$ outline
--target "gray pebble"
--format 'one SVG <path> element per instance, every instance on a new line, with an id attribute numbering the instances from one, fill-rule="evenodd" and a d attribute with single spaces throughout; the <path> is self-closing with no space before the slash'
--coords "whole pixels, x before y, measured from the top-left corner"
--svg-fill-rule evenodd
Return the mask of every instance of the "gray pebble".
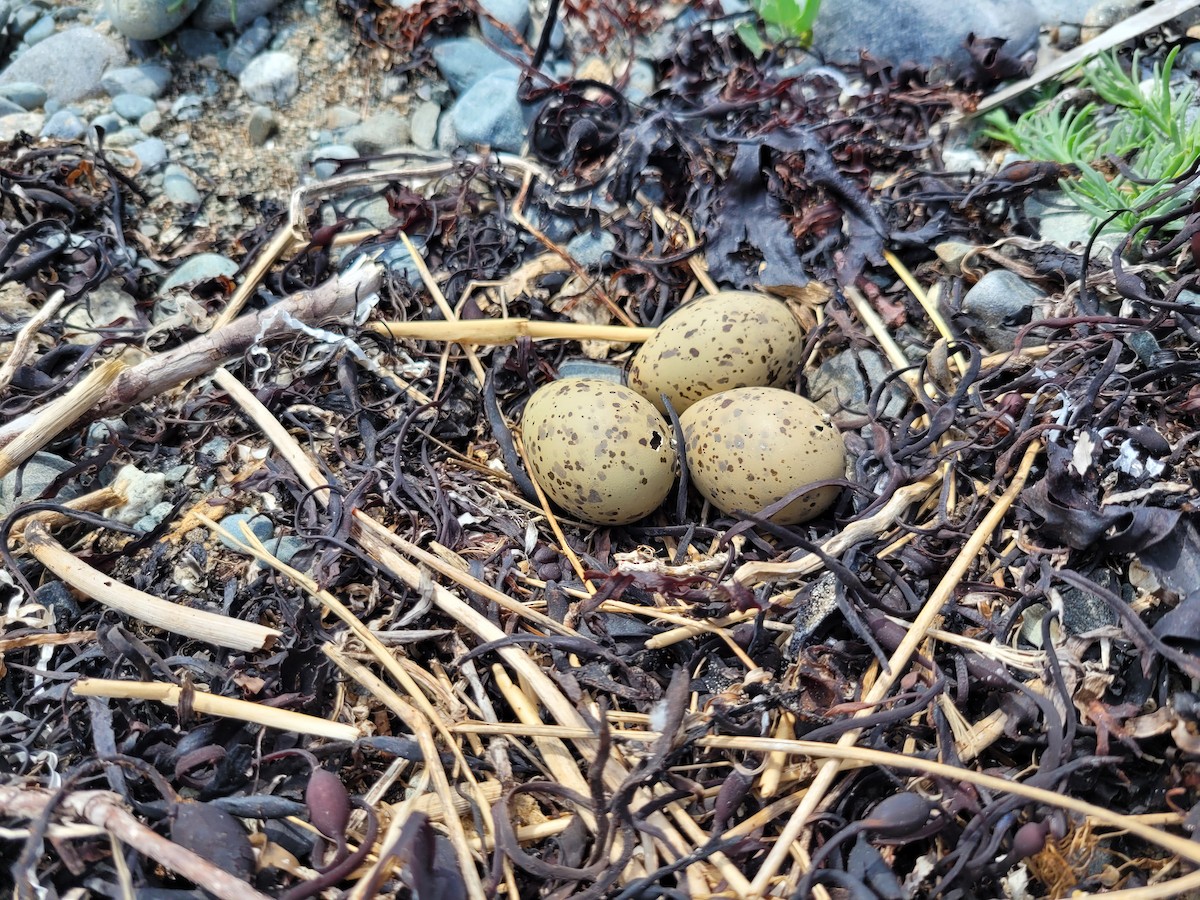
<path id="1" fill-rule="evenodd" d="M 210 31 L 192 28 L 183 28 L 177 34 L 178 47 L 185 57 L 195 60 L 217 56 L 226 50 L 225 42 L 217 35 Z"/>
<path id="2" fill-rule="evenodd" d="M 410 118 L 410 140 L 417 147 L 424 150 L 432 150 L 436 142 L 438 121 L 442 111 L 438 104 L 430 101 L 421 101 L 416 106 Z"/>
<path id="3" fill-rule="evenodd" d="M 106 145 L 116 148 L 130 148 L 138 143 L 147 139 L 147 135 L 138 128 L 134 126 L 128 126 L 117 131 L 106 138 Z"/>
<path id="4" fill-rule="evenodd" d="M 333 144 L 317 147 L 310 156 L 314 174 L 317 178 L 323 180 L 333 177 L 338 172 L 338 164 L 331 160 L 344 160 L 358 158 L 359 152 L 352 146 Z"/>
<path id="5" fill-rule="evenodd" d="M 348 129 L 344 136 L 344 141 L 353 146 L 363 155 L 375 154 L 407 143 L 409 138 L 409 125 L 407 119 L 395 110 L 386 109 L 371 116 L 359 124 Z"/>
<path id="6" fill-rule="evenodd" d="M 172 503 L 164 501 L 155 505 L 141 518 L 134 523 L 133 528 L 144 534 L 152 531 L 159 526 L 172 511 L 175 507 Z"/>
<path id="7" fill-rule="evenodd" d="M 215 31 L 224 31 L 243 25 L 267 14 L 279 5 L 280 0 L 201 0 L 199 6 L 189 22 L 190 27 Z"/>
<path id="8" fill-rule="evenodd" d="M 272 538 L 274 534 L 274 527 L 272 522 L 264 516 L 249 512 L 241 512 L 226 516 L 220 520 L 221 526 L 227 531 L 240 543 L 245 543 L 246 539 L 241 528 L 242 523 L 246 524 L 255 537 L 264 542 Z M 221 536 L 221 544 L 230 549 L 239 549 L 239 545 Z"/>
<path id="9" fill-rule="evenodd" d="M 327 110 L 324 119 L 324 124 L 330 129 L 337 130 L 351 127 L 362 121 L 362 117 L 357 112 L 342 105 L 335 105 Z"/>
<path id="10" fill-rule="evenodd" d="M 433 57 L 439 72 L 456 93 L 462 94 L 486 76 L 499 71 L 512 72 L 514 79 L 519 73 L 517 67 L 476 38 L 456 38 L 441 42 L 433 47 Z"/>
<path id="11" fill-rule="evenodd" d="M 277 124 L 274 113 L 269 107 L 259 105 L 253 108 L 247 122 L 247 130 L 250 143 L 254 146 L 262 146 L 276 132 Z"/>
<path id="12" fill-rule="evenodd" d="M 278 538 L 272 538 L 264 542 L 267 549 L 285 565 L 290 565 L 295 556 L 309 546 L 305 540 L 292 535 L 288 535 Z"/>
<path id="13" fill-rule="evenodd" d="M 653 65 L 646 60 L 638 59 L 631 65 L 628 74 L 628 83 L 624 93 L 629 102 L 640 103 L 657 89 L 657 74 Z"/>
<path id="14" fill-rule="evenodd" d="M 582 267 L 589 269 L 595 269 L 608 262 L 616 245 L 616 236 L 609 232 L 602 231 L 597 234 L 589 231 L 574 238 L 568 243 L 566 249 Z"/>
<path id="15" fill-rule="evenodd" d="M 873 58 L 893 63 L 914 62 L 922 66 L 947 65 L 952 74 L 961 75 L 971 70 L 972 60 L 966 48 L 967 34 L 1007 39 L 1005 53 L 1018 56 L 1036 48 L 1041 22 L 1037 9 L 1029 0 L 1008 0 L 1000 4 L 992 0 L 891 0 L 884 15 L 877 0 L 840 0 L 822 4 L 814 28 L 820 53 L 829 63 L 857 66 L 863 49 L 869 50 Z"/>
<path id="16" fill-rule="evenodd" d="M 269 20 L 265 17 L 260 17 L 255 19 L 249 28 L 239 36 L 226 58 L 224 65 L 225 70 L 236 77 L 240 76 L 250 61 L 264 49 L 270 41 L 272 32 Z"/>
<path id="17" fill-rule="evenodd" d="M 809 379 L 809 397 L 837 421 L 846 418 L 858 418 L 865 414 L 872 391 L 886 380 L 891 370 L 880 354 L 873 350 L 853 348 L 836 354 L 822 363 Z M 903 392 L 893 385 L 885 390 L 882 413 L 894 417 L 901 414 L 906 404 Z"/>
<path id="18" fill-rule="evenodd" d="M 171 3 L 164 0 L 105 0 L 104 7 L 115 28 L 126 37 L 141 40 L 152 40 L 165 36 L 182 24 L 195 9 L 200 0 L 175 0 Z"/>
<path id="19" fill-rule="evenodd" d="M 25 463 L 19 468 L 0 478 L 0 515 L 7 515 L 21 501 L 31 501 L 39 495 L 61 474 L 73 468 L 73 463 L 57 455 L 44 451 L 38 451 Z M 68 486 L 57 496 L 66 498 L 77 495 L 79 491 Z M 15 494 L 20 474 L 21 494 Z"/>
<path id="20" fill-rule="evenodd" d="M 157 109 L 153 109 L 138 119 L 138 128 L 146 134 L 152 134 L 160 128 L 162 123 L 162 115 Z"/>
<path id="21" fill-rule="evenodd" d="M 181 206 L 193 206 L 201 202 L 201 195 L 194 185 L 190 177 L 176 167 L 170 167 L 164 176 L 162 186 L 163 193 L 171 203 Z"/>
<path id="22" fill-rule="evenodd" d="M 166 162 L 168 154 L 166 144 L 160 138 L 149 138 L 131 146 L 130 150 L 138 157 L 143 172 L 151 171 L 158 168 Z"/>
<path id="23" fill-rule="evenodd" d="M 125 93 L 157 98 L 163 94 L 171 82 L 171 72 L 165 66 L 153 64 L 146 64 L 139 66 L 130 66 L 111 69 L 106 72 L 101 80 L 102 87 L 111 96 Z"/>
<path id="24" fill-rule="evenodd" d="M 200 446 L 198 451 L 199 455 L 207 457 L 209 461 L 215 464 L 223 462 L 227 459 L 231 447 L 231 443 L 228 439 L 221 437 L 215 437 Z"/>
<path id="25" fill-rule="evenodd" d="M 55 34 L 26 51 L 0 73 L 0 85 L 14 82 L 35 83 L 47 92 L 48 99 L 64 104 L 99 94 L 101 78 L 107 68 L 123 64 L 127 58 L 123 46 L 87 27 L 76 27 Z"/>
<path id="26" fill-rule="evenodd" d="M 39 85 L 29 82 L 15 82 L 0 86 L 0 96 L 17 104 L 25 110 L 34 110 L 43 106 L 47 99 L 46 90 Z"/>
<path id="27" fill-rule="evenodd" d="M 238 264 L 227 257 L 214 253 L 201 253 L 186 260 L 165 279 L 160 287 L 160 293 L 164 293 L 179 287 L 221 276 L 231 276 L 238 270 Z"/>
<path id="28" fill-rule="evenodd" d="M 1003 268 L 986 273 L 962 298 L 962 312 L 969 316 L 975 330 L 994 352 L 1013 349 L 1017 334 L 1024 324 L 1044 317 L 1043 305 L 1047 295 L 1039 288 L 1029 283 L 1015 273 Z"/>
<path id="29" fill-rule="evenodd" d="M 135 94 L 119 94 L 112 98 L 112 107 L 116 113 L 129 122 L 135 122 L 143 116 L 156 109 L 155 100 Z"/>
<path id="30" fill-rule="evenodd" d="M 114 112 L 108 112 L 97 116 L 92 120 L 91 124 L 95 127 L 103 129 L 106 135 L 110 135 L 115 133 L 124 127 L 124 121 L 119 115 Z"/>
<path id="31" fill-rule="evenodd" d="M 0 97 L 0 117 L 15 114 L 24 114 L 27 110 L 21 105 L 6 98 Z"/>
<path id="32" fill-rule="evenodd" d="M 63 582 L 55 580 L 44 583 L 35 590 L 33 598 L 36 602 L 47 609 L 53 611 L 56 628 L 60 633 L 64 633 L 72 628 L 74 623 L 79 619 L 81 612 L 78 602 Z"/>
<path id="33" fill-rule="evenodd" d="M 295 95 L 299 87 L 299 69 L 297 59 L 289 54 L 275 51 L 268 51 L 254 58 L 246 67 L 239 78 L 239 82 L 248 96 L 257 103 L 280 105 L 285 103 Z"/>
<path id="34" fill-rule="evenodd" d="M 50 16 L 43 16 L 28 30 L 24 36 L 25 43 L 32 46 L 45 40 L 54 34 L 56 30 L 56 26 L 55 19 Z"/>
<path id="35" fill-rule="evenodd" d="M 17 37 L 24 37 L 42 17 L 43 9 L 40 5 L 29 3 L 18 7 L 12 14 L 8 24 L 8 29 L 11 34 Z"/>
<path id="36" fill-rule="evenodd" d="M 493 18 L 511 30 L 518 37 L 524 37 L 530 23 L 530 7 L 529 0 L 480 0 L 479 6 Z M 484 38 L 504 48 L 512 49 L 518 46 L 501 28 L 494 24 L 487 18 L 480 15 L 480 27 Z"/>
<path id="37" fill-rule="evenodd" d="M 179 122 L 193 121 L 199 118 L 203 112 L 203 98 L 196 94 L 183 94 L 176 98 L 171 105 L 170 114 Z"/>
<path id="38" fill-rule="evenodd" d="M 41 131 L 41 137 L 65 141 L 71 141 L 80 139 L 86 131 L 86 123 L 73 111 L 69 109 L 62 109 L 52 115 L 45 123 Z"/>
<path id="39" fill-rule="evenodd" d="M 486 145 L 496 150 L 514 152 L 519 151 L 524 140 L 525 126 L 522 109 L 517 99 L 517 74 L 515 70 L 494 72 L 484 77 L 464 93 L 456 102 L 446 118 L 450 120 L 444 133 L 448 139 L 460 145 Z"/>

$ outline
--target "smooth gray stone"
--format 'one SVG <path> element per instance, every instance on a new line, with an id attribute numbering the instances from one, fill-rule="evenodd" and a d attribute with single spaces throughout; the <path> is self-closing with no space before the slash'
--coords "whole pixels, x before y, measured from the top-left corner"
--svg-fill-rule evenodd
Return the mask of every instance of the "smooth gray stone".
<path id="1" fill-rule="evenodd" d="M 616 237 L 610 232 L 602 231 L 597 234 L 588 231 L 570 240 L 566 248 L 571 255 L 582 267 L 589 269 L 598 268 L 610 260 L 616 245 Z"/>
<path id="2" fill-rule="evenodd" d="M 48 99 L 64 105 L 102 93 L 101 79 L 107 68 L 123 65 L 127 58 L 124 48 L 118 43 L 100 35 L 89 27 L 76 27 L 58 33 L 30 48 L 0 73 L 0 85 L 18 82 L 38 84 L 46 91 Z"/>
<path id="3" fill-rule="evenodd" d="M 256 106 L 252 111 L 247 122 L 247 131 L 250 142 L 253 146 L 262 146 L 275 132 L 278 125 L 274 113 L 268 106 Z"/>
<path id="4" fill-rule="evenodd" d="M 992 351 L 1001 351 L 1013 349 L 1018 332 L 1028 322 L 1045 317 L 1043 305 L 1047 295 L 1039 288 L 1027 282 L 1018 275 L 1005 269 L 989 271 L 967 292 L 962 301 L 962 312 L 969 316 L 972 331 L 978 333 Z"/>
<path id="5" fill-rule="evenodd" d="M 859 61 L 861 52 L 866 49 L 874 59 L 895 63 L 913 62 L 928 67 L 943 63 L 952 75 L 961 76 L 972 71 L 973 61 L 964 44 L 968 35 L 1007 38 L 1006 53 L 1019 56 L 1036 47 L 1042 19 L 1031 0 L 890 0 L 884 12 L 877 0 L 840 0 L 822 4 L 814 28 L 814 51 L 831 63 L 855 66 Z"/>
<path id="6" fill-rule="evenodd" d="M 214 253 L 203 253 L 189 258 L 169 275 L 160 286 L 160 293 L 164 293 L 179 287 L 221 276 L 231 276 L 238 270 L 238 264 L 227 257 Z"/>
<path id="7" fill-rule="evenodd" d="M 239 545 L 246 541 L 241 528 L 242 523 L 246 524 L 251 532 L 261 541 L 266 542 L 274 536 L 274 525 L 269 519 L 262 515 L 251 512 L 240 512 L 226 516 L 220 520 L 221 526 L 240 542 L 236 544 L 222 536 L 219 541 L 230 549 L 240 549 Z"/>
<path id="8" fill-rule="evenodd" d="M 476 38 L 456 38 L 441 42 L 433 47 L 433 58 L 439 72 L 455 92 L 461 94 L 488 75 L 500 71 L 508 71 L 519 74 L 517 67 Z"/>
<path id="9" fill-rule="evenodd" d="M 625 96 L 630 102 L 639 103 L 644 100 L 658 88 L 657 74 L 653 65 L 647 60 L 638 59 L 634 61 L 629 70 L 627 86 L 625 90 Z"/>
<path id="10" fill-rule="evenodd" d="M 236 77 L 241 75 L 245 68 L 254 57 L 266 48 L 270 41 L 272 33 L 270 22 L 266 17 L 260 17 L 255 19 L 249 28 L 239 36 L 226 58 L 224 65 L 225 70 Z"/>
<path id="11" fill-rule="evenodd" d="M 139 158 L 143 172 L 152 171 L 167 162 L 168 154 L 166 144 L 160 138 L 149 138 L 133 144 L 129 149 Z"/>
<path id="12" fill-rule="evenodd" d="M 165 92 L 171 81 L 171 71 L 164 66 L 153 64 L 146 64 L 139 66 L 128 66 L 108 70 L 100 80 L 105 91 L 111 96 L 125 93 L 134 94 L 151 98 L 158 98 Z"/>
<path id="13" fill-rule="evenodd" d="M 56 29 L 56 24 L 54 18 L 50 16 L 43 16 L 25 33 L 24 40 L 29 46 L 33 46 L 47 39 L 55 33 Z"/>
<path id="14" fill-rule="evenodd" d="M 44 451 L 38 451 L 25 463 L 17 469 L 0 478 L 0 516 L 7 515 L 19 502 L 32 500 L 42 493 L 58 476 L 72 468 L 73 463 L 57 455 Z M 57 496 L 61 498 L 68 498 L 78 494 L 79 490 L 68 485 Z M 15 493 L 20 475 L 21 494 Z"/>
<path id="15" fill-rule="evenodd" d="M 493 72 L 469 88 L 456 102 L 447 116 L 449 121 L 447 136 L 453 135 L 454 142 L 460 145 L 486 145 L 495 150 L 516 152 L 520 150 L 525 137 L 525 124 L 522 109 L 517 99 L 517 75 L 515 70 Z"/>
<path id="16" fill-rule="evenodd" d="M 357 112 L 342 105 L 335 105 L 327 110 L 323 120 L 323 124 L 334 131 L 349 128 L 358 124 L 362 121 L 362 117 Z"/>
<path id="17" fill-rule="evenodd" d="M 153 99 L 135 94 L 120 94 L 112 98 L 112 106 L 114 111 L 128 122 L 135 122 L 148 113 L 156 110 L 156 104 Z"/>
<path id="18" fill-rule="evenodd" d="M 8 26 L 8 30 L 13 36 L 22 37 L 32 28 L 41 17 L 44 11 L 42 6 L 31 3 L 24 3 L 16 6 L 12 13 Z"/>
<path id="19" fill-rule="evenodd" d="M 34 110 L 42 107 L 47 99 L 47 91 L 41 86 L 31 82 L 14 82 L 0 86 L 0 96 L 17 104 L 24 110 Z"/>
<path id="20" fill-rule="evenodd" d="M 125 120 L 115 112 L 109 112 L 97 116 L 91 121 L 91 125 L 97 128 L 102 128 L 106 134 L 106 138 L 117 132 L 125 126 Z"/>
<path id="21" fill-rule="evenodd" d="M 375 154 L 408 143 L 410 133 L 408 120 L 395 110 L 386 109 L 345 130 L 343 140 L 354 147 L 363 155 Z"/>
<path id="22" fill-rule="evenodd" d="M 212 463 L 219 463 L 226 460 L 232 445 L 229 439 L 222 437 L 215 437 L 200 446 L 198 453 L 209 458 Z"/>
<path id="23" fill-rule="evenodd" d="M 247 65 L 239 78 L 239 82 L 248 96 L 257 103 L 276 105 L 282 105 L 288 101 L 297 93 L 299 86 L 299 67 L 296 58 L 286 53 L 275 51 L 268 51 L 257 56 Z"/>
<path id="24" fill-rule="evenodd" d="M 337 144 L 327 144 L 314 149 L 310 157 L 314 173 L 317 178 L 323 180 L 334 176 L 338 170 L 338 165 L 335 161 L 359 158 L 360 153 L 352 146 Z"/>
<path id="25" fill-rule="evenodd" d="M 222 31 L 241 26 L 269 13 L 278 6 L 281 0 L 201 0 L 189 23 L 190 27 L 212 31 Z"/>
<path id="26" fill-rule="evenodd" d="M 196 60 L 208 57 L 214 57 L 226 51 L 226 45 L 223 39 L 211 31 L 193 28 L 182 28 L 177 35 L 178 47 L 185 57 Z"/>
<path id="27" fill-rule="evenodd" d="M 432 150 L 436 143 L 438 122 L 441 115 L 441 108 L 438 104 L 431 101 L 422 101 L 417 104 L 410 117 L 410 140 L 417 147 L 424 150 Z"/>
<path id="28" fill-rule="evenodd" d="M 181 172 L 164 175 L 162 186 L 163 194 L 174 204 L 180 206 L 195 206 L 201 202 L 201 196 L 190 178 Z"/>
<path id="29" fill-rule="evenodd" d="M 105 0 L 104 8 L 115 28 L 126 37 L 139 40 L 152 40 L 165 36 L 182 24 L 197 7 L 199 0 Z"/>
<path id="30" fill-rule="evenodd" d="M 0 97 L 0 117 L 15 114 L 23 114 L 28 111 L 21 105 L 6 98 Z"/>
<path id="31" fill-rule="evenodd" d="M 73 111 L 69 109 L 62 109 L 52 115 L 44 124 L 41 131 L 41 137 L 65 141 L 77 140 L 85 134 L 87 127 L 86 123 Z"/>
<path id="32" fill-rule="evenodd" d="M 859 418 L 866 413 L 871 394 L 876 387 L 885 381 L 891 370 L 877 351 L 863 348 L 852 348 L 836 354 L 822 363 L 809 379 L 809 397 L 836 420 L 843 418 Z M 902 413 L 906 404 L 903 392 L 893 385 L 885 390 L 882 414 L 894 417 Z"/>
<path id="33" fill-rule="evenodd" d="M 530 24 L 530 7 L 529 0 L 480 0 L 480 7 L 498 21 L 509 28 L 519 37 L 524 37 Z M 480 27 L 483 37 L 500 46 L 511 49 L 518 46 L 503 30 L 484 17 L 480 16 Z"/>
<path id="34" fill-rule="evenodd" d="M 176 120 L 182 122 L 193 121 L 199 118 L 203 112 L 203 98 L 196 94 L 182 94 L 172 102 L 170 113 Z"/>

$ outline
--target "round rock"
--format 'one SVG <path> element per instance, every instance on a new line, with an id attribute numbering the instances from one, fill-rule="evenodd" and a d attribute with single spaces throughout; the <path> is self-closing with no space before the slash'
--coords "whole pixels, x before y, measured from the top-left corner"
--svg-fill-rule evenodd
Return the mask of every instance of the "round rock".
<path id="1" fill-rule="evenodd" d="M 121 94 L 133 94 L 156 99 L 165 92 L 171 81 L 171 74 L 169 69 L 162 65 L 146 64 L 139 66 L 120 67 L 107 70 L 100 81 L 103 88 L 111 97 Z"/>
<path id="2" fill-rule="evenodd" d="M 101 78 L 109 67 L 122 65 L 127 59 L 124 48 L 118 43 L 102 36 L 89 27 L 76 27 L 58 33 L 32 47 L 19 57 L 0 74 L 0 85 L 20 82 L 37 84 L 46 91 L 48 100 L 64 105 L 101 93 Z"/>
<path id="3" fill-rule="evenodd" d="M 246 94 L 256 103 L 282 105 L 292 98 L 299 90 L 299 68 L 297 60 L 286 52 L 268 51 L 254 58 L 242 72 L 239 81 Z"/>
<path id="4" fill-rule="evenodd" d="M 153 40 L 168 34 L 184 22 L 199 4 L 199 0 L 177 0 L 170 2 L 163 0 L 105 0 L 105 10 L 116 29 L 126 37 L 139 40 Z"/>
<path id="5" fill-rule="evenodd" d="M 14 102 L 25 110 L 34 110 L 43 106 L 47 99 L 47 91 L 39 85 L 31 82 L 14 82 L 0 86 L 0 97 Z"/>

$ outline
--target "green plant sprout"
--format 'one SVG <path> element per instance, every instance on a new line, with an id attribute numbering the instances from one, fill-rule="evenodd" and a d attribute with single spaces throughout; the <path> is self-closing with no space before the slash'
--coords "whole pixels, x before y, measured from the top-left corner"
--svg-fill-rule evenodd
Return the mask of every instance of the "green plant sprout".
<path id="1" fill-rule="evenodd" d="M 750 51 L 758 58 L 767 50 L 768 43 L 777 44 L 789 40 L 798 40 L 805 48 L 811 43 L 813 27 L 819 11 L 821 0 L 749 0 L 761 22 L 767 40 L 765 42 L 755 22 L 743 21 L 736 28 L 736 33 Z"/>
<path id="2" fill-rule="evenodd" d="M 1170 81 L 1178 46 L 1155 68 L 1146 88 L 1137 81 L 1138 58 L 1135 53 L 1129 73 L 1124 69 L 1114 51 L 1097 57 L 1082 71 L 1082 83 L 1111 108 L 1109 112 L 1093 101 L 1081 106 L 1060 98 L 1046 98 L 1014 121 L 1001 109 L 986 115 L 984 136 L 1006 143 L 1030 158 L 1075 165 L 1080 173 L 1078 178 L 1060 180 L 1061 189 L 1079 208 L 1098 220 L 1152 200 L 1172 187 L 1172 180 L 1185 172 L 1200 154 L 1200 117 L 1187 115 L 1196 90 L 1191 84 L 1172 88 Z M 1144 217 L 1165 212 L 1171 202 L 1181 204 L 1188 201 L 1176 199 L 1140 213 L 1124 212 L 1109 227 L 1128 231 Z M 1124 159 L 1134 180 L 1119 174 L 1109 177 L 1097 167 L 1110 168 L 1109 157 Z"/>

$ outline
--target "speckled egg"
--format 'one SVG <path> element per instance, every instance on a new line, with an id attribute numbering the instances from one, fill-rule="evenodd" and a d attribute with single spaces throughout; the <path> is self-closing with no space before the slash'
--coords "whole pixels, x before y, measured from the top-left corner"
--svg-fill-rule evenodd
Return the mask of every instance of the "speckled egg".
<path id="1" fill-rule="evenodd" d="M 745 387 L 709 396 L 692 405 L 681 417 L 688 469 L 693 484 L 707 500 L 724 512 L 757 512 L 807 484 L 845 476 L 845 449 L 841 435 L 814 403 L 786 390 L 764 387 Z M 831 485 L 802 495 L 771 518 L 778 524 L 794 524 L 808 520 L 829 509 L 840 491 Z"/>
<path id="2" fill-rule="evenodd" d="M 522 422 L 522 436 L 532 477 L 553 501 L 576 518 L 596 524 L 625 524 L 646 516 L 662 503 L 673 485 L 677 471 L 677 459 L 670 426 L 646 399 L 623 385 L 595 379 L 573 378 L 556 381 L 537 390 L 525 407 Z"/>
<path id="3" fill-rule="evenodd" d="M 782 302 L 764 294 L 739 291 L 724 291 L 695 300 L 676 311 L 634 355 L 628 373 L 627 384 L 666 413 L 660 395 L 665 393 L 678 414 L 700 399 L 719 392 L 746 386 L 783 386 L 802 363 L 804 336 L 801 325 Z"/>

